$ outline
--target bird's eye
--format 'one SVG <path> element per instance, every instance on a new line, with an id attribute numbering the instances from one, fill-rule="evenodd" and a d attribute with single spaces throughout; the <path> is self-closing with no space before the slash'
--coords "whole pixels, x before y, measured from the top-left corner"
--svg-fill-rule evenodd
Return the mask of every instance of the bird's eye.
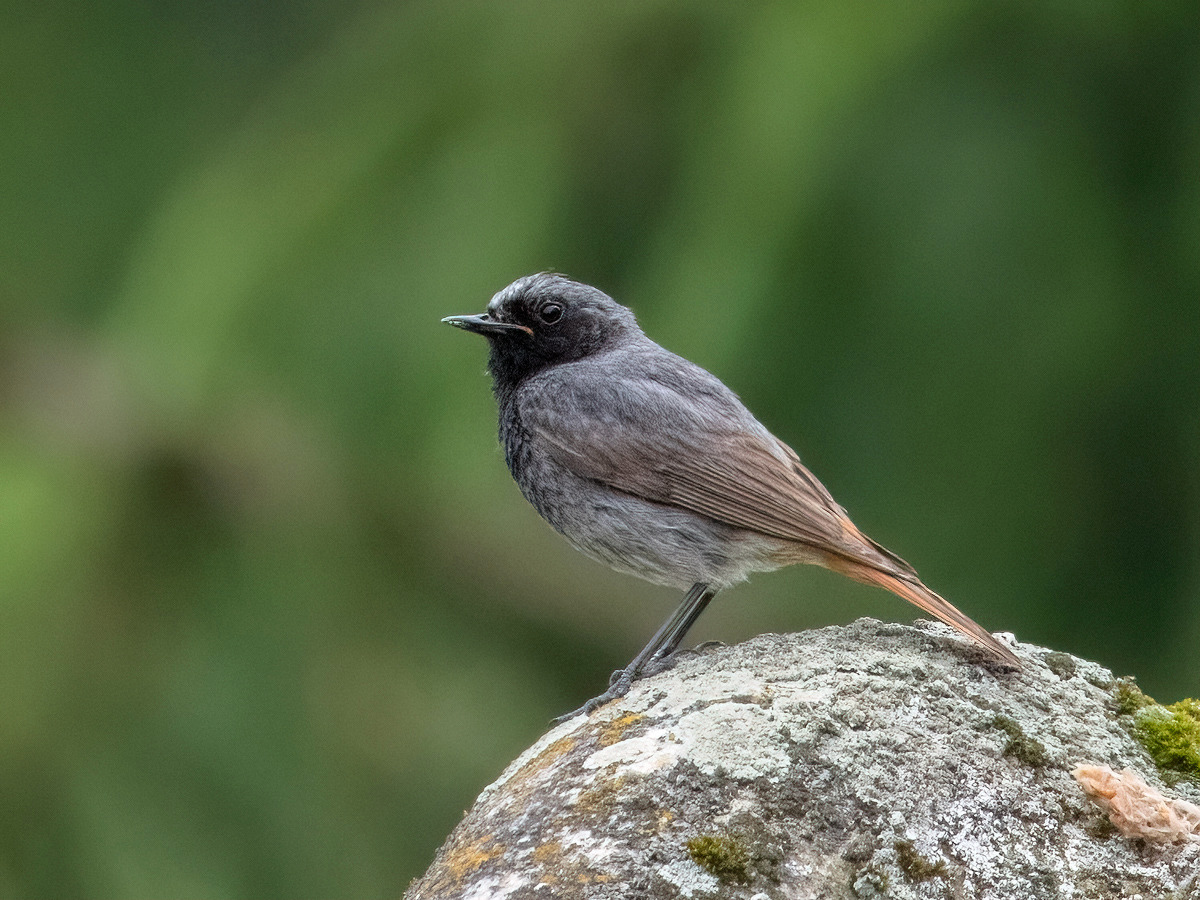
<path id="1" fill-rule="evenodd" d="M 554 303 L 548 303 L 539 310 L 539 315 L 542 320 L 548 324 L 552 324 L 558 321 L 562 316 L 564 310 L 561 304 Z"/>

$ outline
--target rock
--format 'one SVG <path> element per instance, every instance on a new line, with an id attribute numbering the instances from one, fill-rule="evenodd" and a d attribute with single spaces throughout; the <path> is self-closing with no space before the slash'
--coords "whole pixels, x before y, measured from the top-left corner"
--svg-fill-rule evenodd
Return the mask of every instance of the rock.
<path id="1" fill-rule="evenodd" d="M 1188 782 L 1165 784 L 1118 709 L 1116 678 L 1098 664 L 1030 645 L 1018 645 L 1024 671 L 1003 670 L 949 629 L 936 623 L 899 626 L 865 620 L 795 635 L 763 635 L 743 644 L 684 654 L 674 669 L 637 683 L 626 697 L 550 730 L 484 791 L 408 894 L 409 900 L 560 898 L 924 898 L 1200 898 L 1200 843 L 1159 845 L 1122 838 L 1069 774 L 1080 764 L 1130 768 L 1163 794 L 1196 803 L 1200 788 Z"/>

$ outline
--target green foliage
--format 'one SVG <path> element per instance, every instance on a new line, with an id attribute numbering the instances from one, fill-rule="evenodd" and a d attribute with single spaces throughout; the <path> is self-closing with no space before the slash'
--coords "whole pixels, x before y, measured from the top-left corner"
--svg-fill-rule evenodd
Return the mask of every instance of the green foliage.
<path id="1" fill-rule="evenodd" d="M 424 867 L 465 806 L 556 714 L 578 705 L 638 648 L 676 597 L 585 562 L 538 521 L 503 471 L 481 346 L 438 324 L 444 314 L 477 311 L 513 277 L 551 267 L 595 283 L 634 307 L 651 336 L 718 373 L 815 469 L 864 530 L 915 563 L 928 582 L 982 623 L 1135 673 L 1152 694 L 1194 695 L 1200 613 L 1194 581 L 1200 441 L 1200 215 L 1197 4 L 797 4 L 324 2 L 199 5 L 114 2 L 6 5 L 0 36 L 5 81 L 0 141 L 0 583 L 0 895 L 16 897 L 394 897 Z M 759 578 L 716 604 L 694 637 L 732 640 L 870 615 L 908 620 L 914 613 L 881 592 L 795 570 Z"/>

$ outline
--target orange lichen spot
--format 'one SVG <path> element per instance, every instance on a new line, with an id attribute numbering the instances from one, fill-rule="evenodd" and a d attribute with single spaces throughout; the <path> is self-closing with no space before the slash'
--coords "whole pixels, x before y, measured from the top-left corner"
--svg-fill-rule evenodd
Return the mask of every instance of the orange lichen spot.
<path id="1" fill-rule="evenodd" d="M 671 811 L 666 809 L 661 809 L 657 811 L 655 820 L 640 829 L 640 833 L 645 834 L 650 834 L 659 833 L 674 821 L 675 817 Z"/>
<path id="2" fill-rule="evenodd" d="M 426 877 L 437 892 L 448 891 L 459 887 L 465 879 L 489 861 L 506 853 L 506 847 L 495 841 L 493 834 L 488 834 L 467 843 L 461 844 L 453 844 L 445 849 Z"/>
<path id="3" fill-rule="evenodd" d="M 618 804 L 620 791 L 629 781 L 629 776 L 623 775 L 610 778 L 599 775 L 592 786 L 580 793 L 574 805 L 579 810 L 599 815 L 606 815 L 612 812 Z"/>
<path id="4" fill-rule="evenodd" d="M 593 870 L 582 855 L 564 855 L 562 845 L 557 841 L 550 841 L 536 847 L 532 853 L 532 858 L 542 870 L 539 880 L 540 884 L 555 885 L 563 882 L 585 884 L 610 881 L 612 876 Z"/>
<path id="5" fill-rule="evenodd" d="M 557 884 L 559 880 L 558 870 L 562 864 L 562 847 L 559 841 L 548 841 L 535 848 L 531 855 L 534 862 L 543 870 L 538 881 L 544 884 Z"/>
<path id="6" fill-rule="evenodd" d="M 527 765 L 526 770 L 541 770 L 575 747 L 577 743 L 575 738 L 568 736 L 556 741 L 550 745 L 540 754 Z"/>
<path id="7" fill-rule="evenodd" d="M 515 797 L 521 797 L 528 788 L 530 780 L 549 767 L 558 759 L 576 747 L 578 742 L 574 737 L 568 736 L 558 740 L 551 744 L 535 757 L 529 761 L 508 780 L 503 789 L 504 794 Z"/>
<path id="8" fill-rule="evenodd" d="M 601 725 L 598 737 L 598 742 L 601 747 L 611 746 L 621 740 L 625 732 L 633 725 L 646 718 L 643 714 L 633 713 L 627 713 Z"/>
<path id="9" fill-rule="evenodd" d="M 561 855 L 562 849 L 560 842 L 556 841 L 550 841 L 540 845 L 534 849 L 532 856 L 533 860 L 541 866 L 552 860 L 557 858 Z"/>

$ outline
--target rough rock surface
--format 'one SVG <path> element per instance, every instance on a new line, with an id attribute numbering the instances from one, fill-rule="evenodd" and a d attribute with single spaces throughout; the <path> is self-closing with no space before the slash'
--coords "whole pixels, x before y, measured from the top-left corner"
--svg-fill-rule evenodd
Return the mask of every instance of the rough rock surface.
<path id="1" fill-rule="evenodd" d="M 553 728 L 486 789 L 445 843 L 427 873 L 410 887 L 408 900 L 552 898 L 1021 898 L 1200 898 L 1200 843 L 1153 845 L 1121 837 L 1071 778 L 1070 769 L 1084 762 L 1131 768 L 1168 796 L 1200 801 L 1200 789 L 1191 783 L 1165 784 L 1118 714 L 1113 674 L 1093 663 L 1031 645 L 1018 645 L 1024 671 L 1003 671 L 942 625 L 896 626 L 863 619 L 851 625 L 792 635 L 764 635 L 734 647 L 707 648 L 684 656 L 673 670 L 637 683 L 627 697 Z"/>

